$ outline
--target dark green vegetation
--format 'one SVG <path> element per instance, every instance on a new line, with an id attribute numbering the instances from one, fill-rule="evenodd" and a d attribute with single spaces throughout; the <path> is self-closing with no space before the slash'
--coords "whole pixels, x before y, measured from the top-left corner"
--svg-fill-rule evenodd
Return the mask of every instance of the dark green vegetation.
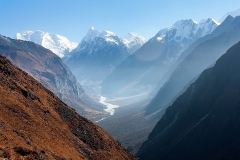
<path id="1" fill-rule="evenodd" d="M 240 42 L 229 49 L 226 54 L 225 54 L 218 59 L 214 67 L 205 70 L 193 84 L 180 96 L 176 100 L 171 106 L 167 108 L 166 112 L 162 118 L 157 124 L 149 136 L 147 141 L 142 146 L 137 154 L 140 158 L 145 160 L 160 159 L 240 159 L 240 87 Z"/>

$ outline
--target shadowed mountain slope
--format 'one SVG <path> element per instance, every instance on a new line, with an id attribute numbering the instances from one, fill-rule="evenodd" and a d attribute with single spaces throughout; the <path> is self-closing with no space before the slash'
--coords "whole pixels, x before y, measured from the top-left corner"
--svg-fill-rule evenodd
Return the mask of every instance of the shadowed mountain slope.
<path id="1" fill-rule="evenodd" d="M 86 85 L 91 85 L 91 84 L 95 85 L 101 82 L 113 69 L 130 55 L 128 49 L 118 36 L 112 32 L 106 31 L 99 32 L 92 26 L 88 31 L 86 35 L 79 44 L 78 47 L 68 54 L 64 59 L 65 64 L 67 64 L 81 84 Z"/>
<path id="2" fill-rule="evenodd" d="M 75 112 L 75 110 L 69 107 L 51 92 L 25 72 L 15 67 L 4 57 L 0 56 L 0 140 L 0 159 L 4 158 L 13 159 L 72 159 L 76 160 L 91 159 L 95 160 L 118 159 L 124 160 L 127 159 L 134 159 L 132 155 L 129 153 L 116 141 L 102 129 L 95 124 L 84 118 Z"/>
<path id="3" fill-rule="evenodd" d="M 101 85 L 101 94 L 107 97 L 122 96 L 122 97 L 133 96 L 149 92 L 153 90 L 157 87 L 159 82 L 170 66 L 172 66 L 186 48 L 199 38 L 211 33 L 218 25 L 214 20 L 209 18 L 200 22 L 196 22 L 191 19 L 187 20 L 181 20 L 166 28 L 162 29 L 153 37 L 149 40 L 136 51 L 113 70 L 103 81 Z M 160 89 L 159 87 L 157 91 Z"/>
<path id="4" fill-rule="evenodd" d="M 0 35 L 0 54 L 6 57 L 16 66 L 20 68 L 30 74 L 47 88 L 56 94 L 60 99 L 77 110 L 77 112 L 89 118 L 93 117 L 93 115 L 100 115 L 105 114 L 103 111 L 103 106 L 98 103 L 94 101 L 88 96 L 86 94 L 68 67 L 63 63 L 61 59 L 49 50 L 43 47 L 32 42 L 11 39 Z"/>
<path id="5" fill-rule="evenodd" d="M 205 70 L 195 82 L 170 106 L 169 106 L 161 120 L 157 124 L 149 136 L 147 141 L 142 146 L 137 154 L 142 160 L 163 159 L 240 159 L 240 85 L 240 42 L 229 49 L 226 54 L 225 54 L 218 59 L 214 67 Z"/>
<path id="6" fill-rule="evenodd" d="M 240 41 L 240 17 L 232 18 L 234 17 L 228 17 L 213 33 L 213 35 L 209 35 L 210 37 L 206 36 L 198 40 L 191 46 L 183 53 L 188 55 L 177 65 L 175 69 L 169 77 L 167 82 L 162 86 L 153 100 L 149 104 L 146 108 L 146 114 L 150 114 L 159 110 L 165 108 L 171 104 L 179 95 L 181 93 L 185 91 L 184 88 L 188 88 L 185 86 L 189 86 L 190 81 L 199 76 L 203 70 L 214 64 L 219 57 L 223 54 L 233 45 Z"/>

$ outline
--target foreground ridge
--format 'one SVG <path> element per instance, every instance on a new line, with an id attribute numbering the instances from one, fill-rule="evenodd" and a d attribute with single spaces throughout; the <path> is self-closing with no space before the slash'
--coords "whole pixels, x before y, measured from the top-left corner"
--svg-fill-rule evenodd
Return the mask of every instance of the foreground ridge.
<path id="1" fill-rule="evenodd" d="M 19 159 L 85 159 L 104 159 L 135 159 L 130 153 L 102 129 L 95 124 L 84 118 L 75 112 L 75 110 L 71 108 L 64 103 L 50 91 L 45 88 L 25 72 L 15 67 L 4 57 L 0 56 L 0 104 L 1 108 L 0 113 L 0 158 Z"/>

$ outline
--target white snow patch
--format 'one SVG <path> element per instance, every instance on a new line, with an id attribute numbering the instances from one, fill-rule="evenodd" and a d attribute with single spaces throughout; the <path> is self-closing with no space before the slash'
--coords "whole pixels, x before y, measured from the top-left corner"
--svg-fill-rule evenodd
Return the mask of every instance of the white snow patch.
<path id="1" fill-rule="evenodd" d="M 214 19 L 211 20 L 213 21 L 218 25 L 222 24 L 221 23 Z"/>
<path id="2" fill-rule="evenodd" d="M 211 33 L 219 24 L 217 21 L 211 18 L 206 19 L 202 20 L 199 22 L 197 22 L 191 19 L 187 20 L 181 20 L 176 22 L 172 25 L 159 31 L 157 35 L 156 36 L 157 41 L 162 41 L 166 35 L 168 37 L 168 41 L 170 41 L 174 40 L 178 42 L 180 42 L 184 40 L 185 39 L 196 39 L 204 36 Z"/>
<path id="3" fill-rule="evenodd" d="M 121 38 L 122 42 L 129 48 L 133 48 L 131 47 L 138 45 L 142 46 L 146 41 L 146 39 L 142 36 L 136 33 L 132 32 L 129 33 Z"/>
<path id="4" fill-rule="evenodd" d="M 77 51 L 77 52 L 82 50 L 89 44 L 93 42 L 93 43 L 97 43 L 95 41 L 96 38 L 101 38 L 108 42 L 117 44 L 118 46 L 120 41 L 116 34 L 110 31 L 107 31 L 105 30 L 101 32 L 97 31 L 93 26 L 91 27 L 90 27 L 86 35 L 79 44 L 75 51 Z"/>
<path id="5" fill-rule="evenodd" d="M 116 43 L 118 45 L 119 44 L 115 39 L 111 38 L 106 38 L 106 41 L 109 42 Z"/>
<path id="6" fill-rule="evenodd" d="M 164 38 L 161 37 L 157 37 L 157 40 L 160 41 Z"/>
<path id="7" fill-rule="evenodd" d="M 87 33 L 85 37 L 84 37 L 82 41 L 86 41 L 87 43 L 87 41 L 91 41 L 95 39 L 95 37 L 99 35 L 99 33 L 93 26 L 91 27 L 90 28 Z"/>
<path id="8" fill-rule="evenodd" d="M 158 37 L 157 36 L 157 41 L 162 42 L 163 42 L 163 40 L 166 35 L 162 35 Z"/>
<path id="9" fill-rule="evenodd" d="M 104 37 L 116 36 L 116 34 L 110 31 L 104 30 L 103 32 L 102 30 L 101 36 Z"/>

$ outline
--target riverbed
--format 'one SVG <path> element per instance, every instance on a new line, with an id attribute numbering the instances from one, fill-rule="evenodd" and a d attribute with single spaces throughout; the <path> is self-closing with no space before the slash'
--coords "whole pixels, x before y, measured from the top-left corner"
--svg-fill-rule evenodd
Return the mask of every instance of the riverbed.
<path id="1" fill-rule="evenodd" d="M 101 104 L 106 105 L 107 108 L 105 109 L 104 110 L 109 113 L 111 114 L 109 115 L 114 115 L 115 109 L 116 108 L 121 107 L 118 105 L 111 104 L 106 102 L 106 97 L 101 96 L 99 101 Z"/>
<path id="2" fill-rule="evenodd" d="M 107 107 L 108 108 L 104 109 L 106 112 L 110 113 L 110 116 L 104 117 L 99 120 L 95 121 L 96 123 L 101 121 L 113 115 L 114 115 L 115 109 L 116 108 L 121 107 L 118 105 L 111 104 L 106 102 L 106 97 L 101 96 L 99 102 Z"/>

